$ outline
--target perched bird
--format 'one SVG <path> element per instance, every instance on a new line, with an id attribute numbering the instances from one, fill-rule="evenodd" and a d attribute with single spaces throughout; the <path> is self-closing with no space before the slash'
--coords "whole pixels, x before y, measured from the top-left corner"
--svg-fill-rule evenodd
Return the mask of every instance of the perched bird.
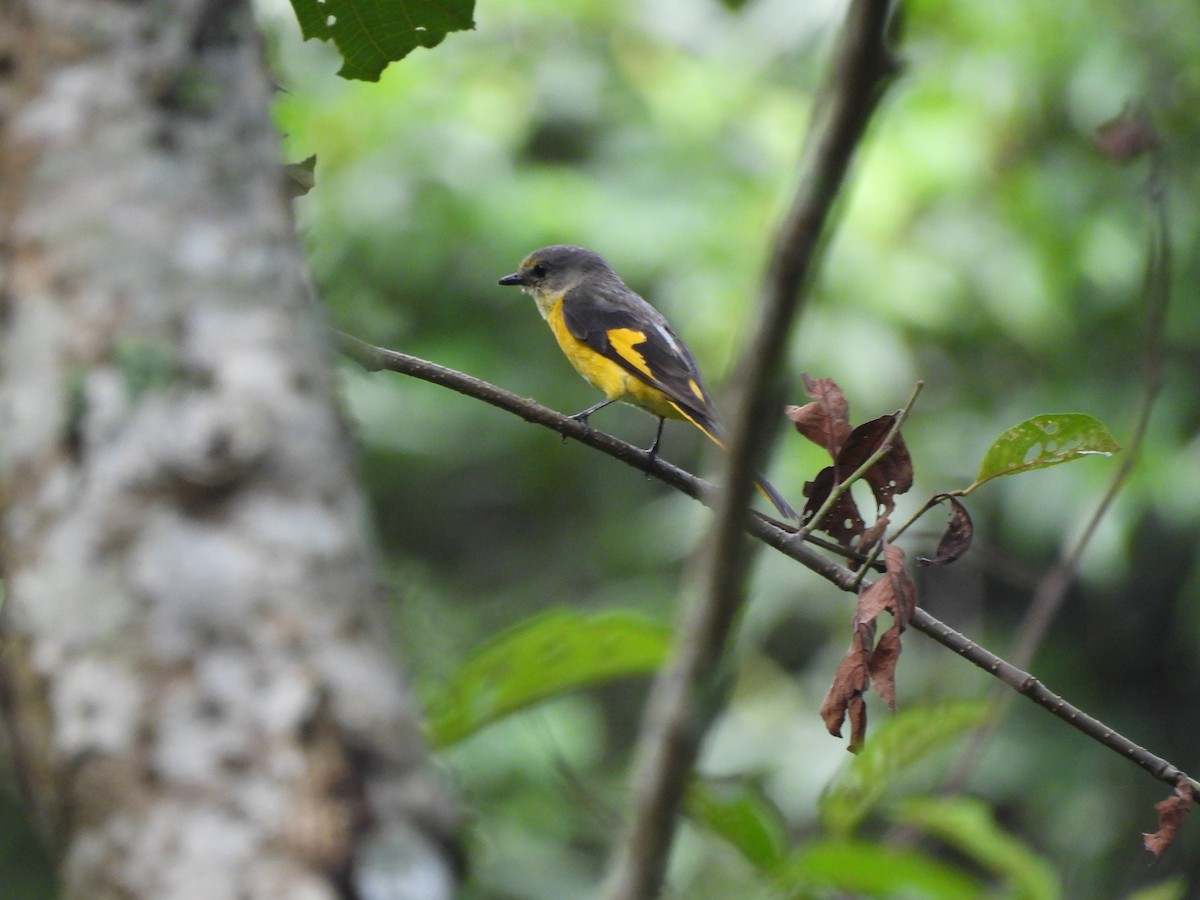
<path id="1" fill-rule="evenodd" d="M 659 417 L 658 431 L 648 454 L 656 456 L 666 418 L 688 420 L 717 444 L 723 446 L 724 433 L 693 356 L 662 314 L 626 285 L 599 254 L 577 246 L 559 244 L 534 251 L 522 261 L 517 271 L 498 280 L 500 285 L 516 285 L 532 296 L 567 358 L 584 379 L 605 395 L 605 399 L 571 417 L 585 423 L 593 413 L 620 399 Z M 776 489 L 761 478 L 755 484 L 784 518 L 795 519 L 798 515 Z"/>

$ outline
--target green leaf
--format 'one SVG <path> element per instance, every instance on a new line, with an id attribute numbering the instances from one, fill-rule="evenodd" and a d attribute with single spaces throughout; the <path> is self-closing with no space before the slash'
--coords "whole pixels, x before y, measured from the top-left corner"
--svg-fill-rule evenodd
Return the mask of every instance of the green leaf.
<path id="1" fill-rule="evenodd" d="M 787 848 L 787 838 L 784 824 L 778 812 L 762 794 L 748 784 L 718 785 L 710 782 L 694 781 L 689 788 L 686 799 L 686 810 L 691 819 L 732 844 L 750 863 L 763 872 L 773 872 L 785 859 Z"/>
<path id="2" fill-rule="evenodd" d="M 968 491 L 992 479 L 1068 462 L 1086 455 L 1111 455 L 1121 449 L 1105 426 L 1095 418 L 1080 413 L 1036 416 L 1010 429 L 996 439 L 985 455 L 975 482 Z"/>
<path id="3" fill-rule="evenodd" d="M 499 718 L 553 696 L 620 678 L 653 673 L 663 661 L 669 648 L 670 630 L 629 613 L 581 614 L 566 610 L 547 613 L 533 618 L 494 638 L 467 660 L 444 691 L 427 704 L 431 743 L 441 748 L 465 738 Z"/>
<path id="4" fill-rule="evenodd" d="M 440 43 L 449 32 L 473 29 L 473 0 L 291 0 L 305 39 L 333 40 L 344 61 L 339 73 L 343 78 L 376 81 L 388 63 L 401 59 L 418 46 L 433 47 Z"/>
<path id="5" fill-rule="evenodd" d="M 896 821 L 917 827 L 974 860 L 984 869 L 1004 879 L 1013 889 L 1019 900 L 1057 900 L 1062 894 L 1062 886 L 1053 868 L 1030 848 L 1001 829 L 996 823 L 989 806 L 979 799 L 966 797 L 943 798 L 921 797 L 902 800 L 892 809 L 892 816 Z"/>
<path id="6" fill-rule="evenodd" d="M 860 897 L 919 897 L 923 900 L 960 900 L 965 897 L 985 897 L 982 884 L 962 871 L 915 851 L 897 850 L 866 842 L 834 839 L 826 839 L 809 844 L 796 854 L 781 873 L 779 881 L 792 892 L 787 895 L 809 897 L 814 889 L 833 889 Z"/>
<path id="7" fill-rule="evenodd" d="M 987 716 L 987 705 L 975 701 L 905 709 L 886 722 L 828 785 L 819 802 L 819 812 L 823 826 L 832 835 L 843 836 L 851 834 L 886 794 L 899 774 L 982 723 Z"/>

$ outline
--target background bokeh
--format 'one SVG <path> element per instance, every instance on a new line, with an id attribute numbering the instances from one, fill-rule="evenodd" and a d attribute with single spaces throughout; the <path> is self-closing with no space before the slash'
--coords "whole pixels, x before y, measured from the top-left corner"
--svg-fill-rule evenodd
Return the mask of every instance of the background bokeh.
<path id="1" fill-rule="evenodd" d="M 1157 2 L 907 3 L 900 47 L 905 64 L 861 149 L 811 301 L 790 343 L 794 403 L 805 402 L 798 372 L 833 377 L 848 394 L 856 422 L 897 409 L 920 378 L 926 386 L 905 433 L 918 473 L 906 510 L 933 492 L 969 484 L 988 445 L 1003 429 L 1040 412 L 1087 412 L 1127 441 L 1138 403 L 1147 220 L 1144 162 L 1119 168 L 1095 151 L 1093 130 L 1131 104 L 1142 104 L 1164 141 L 1174 250 L 1164 384 L 1141 461 L 1087 551 L 1077 585 L 1032 668 L 1050 687 L 1187 770 L 1198 766 L 1200 591 L 1196 533 L 1200 520 L 1200 281 L 1196 166 L 1200 144 L 1200 5 Z M 712 0 L 509 0 L 479 3 L 476 28 L 391 66 L 377 84 L 343 82 L 331 48 L 301 41 L 289 6 L 271 2 L 260 9 L 282 89 L 276 111 L 290 161 L 317 154 L 316 187 L 296 205 L 320 295 L 336 328 L 462 370 L 569 413 L 597 399 L 565 363 L 529 298 L 495 284 L 532 248 L 573 241 L 600 250 L 631 285 L 665 311 L 696 354 L 718 399 L 755 312 L 753 300 L 773 229 L 797 181 L 799 149 L 843 5 L 825 0 L 751 0 L 735 10 Z M 362 447 L 361 475 L 373 501 L 398 651 L 419 687 L 437 687 L 486 639 L 542 610 L 631 608 L 667 625 L 676 620 L 690 555 L 709 518 L 696 504 L 602 455 L 447 390 L 388 373 L 365 374 L 343 363 L 344 400 Z M 621 812 L 625 772 L 646 685 L 638 681 L 556 700 L 496 725 L 438 756 L 469 810 L 470 898 L 562 898 L 592 891 Z M 779 809 L 798 843 L 814 833 L 816 798 L 848 756 L 816 713 L 847 640 L 851 600 L 771 552 L 761 553 L 737 643 L 737 683 L 700 762 L 708 775 L 750 778 Z M 967 786 L 992 805 L 1002 825 L 1052 865 L 1068 897 L 1117 897 L 1174 876 L 1177 891 L 1200 890 L 1200 840 L 1193 826 L 1154 870 L 1139 842 L 1167 788 L 1029 704 L 1016 704 Z M 1117 467 L 1114 459 L 1091 459 L 989 485 L 970 499 L 978 540 L 968 558 L 944 570 L 917 573 L 922 604 L 1003 655 L 1040 576 L 1078 533 Z M 686 828 L 672 870 L 674 897 L 770 896 L 733 849 Z M 902 707 L 987 695 L 991 680 L 916 633 L 899 663 Z M 794 433 L 780 435 L 771 480 L 794 500 L 824 460 Z M 703 472 L 714 462 L 701 435 L 679 423 L 667 426 L 664 457 Z M 633 409 L 606 409 L 592 423 L 644 447 L 654 421 Z M 925 766 L 904 790 L 929 790 L 953 758 Z M 937 522 L 905 541 L 910 557 L 933 548 Z"/>

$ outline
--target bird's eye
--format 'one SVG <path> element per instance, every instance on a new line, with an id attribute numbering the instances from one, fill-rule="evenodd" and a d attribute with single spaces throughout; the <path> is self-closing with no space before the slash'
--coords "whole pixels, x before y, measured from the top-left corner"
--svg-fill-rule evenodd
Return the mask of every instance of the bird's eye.
<path id="1" fill-rule="evenodd" d="M 545 265 L 541 263 L 537 263 L 530 269 L 535 278 L 543 278 L 547 273 L 547 269 Z"/>

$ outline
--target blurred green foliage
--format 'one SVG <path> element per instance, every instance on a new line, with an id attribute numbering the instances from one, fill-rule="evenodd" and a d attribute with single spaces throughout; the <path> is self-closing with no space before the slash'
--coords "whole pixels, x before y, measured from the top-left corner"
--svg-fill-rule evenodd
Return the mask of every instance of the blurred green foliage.
<path id="1" fill-rule="evenodd" d="M 1125 445 L 1138 405 L 1147 219 L 1144 162 L 1118 168 L 1094 148 L 1094 129 L 1132 103 L 1145 109 L 1165 145 L 1174 267 L 1163 386 L 1143 455 L 1085 557 L 1079 583 L 1032 670 L 1055 690 L 1182 767 L 1198 769 L 1191 721 L 1200 693 L 1200 499 L 1199 308 L 1200 6 L 1194 3 L 1032 2 L 969 4 L 919 0 L 905 5 L 901 50 L 905 64 L 861 150 L 811 302 L 791 342 L 791 367 L 838 380 L 860 421 L 895 409 L 921 378 L 927 384 L 905 433 L 918 478 L 907 503 L 970 483 L 991 441 L 1012 424 L 1042 413 L 1077 412 L 1097 417 Z M 569 240 L 601 251 L 631 286 L 664 310 L 691 346 L 718 398 L 746 333 L 771 232 L 795 184 L 800 144 L 842 5 L 834 2 L 679 0 L 512 0 L 476 7 L 476 28 L 388 68 L 377 84 L 345 83 L 330 47 L 300 40 L 288 6 L 263 8 L 282 86 L 276 112 L 292 162 L 317 154 L 316 187 L 296 204 L 316 279 L 333 324 L 362 338 L 461 369 L 569 413 L 597 396 L 568 367 L 530 301 L 494 284 L 532 248 Z M 566 606 L 583 614 L 628 609 L 668 626 L 687 597 L 687 562 L 709 517 L 698 506 L 604 457 L 439 387 L 343 365 L 344 398 L 362 446 L 362 465 L 391 582 L 399 650 L 418 682 L 443 687 L 487 638 L 540 612 Z M 874 845 L 889 817 L 873 812 L 852 841 L 820 839 L 817 800 L 845 757 L 842 743 L 825 734 L 816 711 L 849 636 L 850 600 L 775 555 L 762 553 L 737 639 L 731 703 L 708 740 L 698 769 L 705 777 L 753 783 L 778 811 L 796 848 L 795 873 L 832 890 L 958 896 L 1005 875 L 960 844 L 904 852 Z M 505 718 L 440 754 L 473 812 L 470 898 L 563 898 L 592 891 L 622 810 L 624 777 L 646 683 L 635 679 L 557 699 Z M 1016 705 L 968 787 L 995 812 L 966 837 L 1050 865 L 1065 897 L 1122 897 L 1149 884 L 1200 886 L 1200 841 L 1191 827 L 1154 871 L 1139 844 L 1167 788 L 1034 708 Z M 956 565 L 917 573 L 921 604 L 1003 654 L 1040 574 L 1079 531 L 1117 466 L 1096 458 L 986 485 L 970 497 L 976 544 Z M 671 867 L 675 897 L 774 896 L 742 852 L 704 828 L 685 828 Z M 919 635 L 907 636 L 897 682 L 902 708 L 984 696 L 991 681 Z M 794 502 L 822 462 L 819 450 L 783 433 L 770 477 Z M 713 465 L 702 437 L 684 425 L 668 425 L 663 454 L 701 472 Z M 645 446 L 654 422 L 634 409 L 604 410 L 591 424 Z M 889 785 L 889 796 L 933 789 L 947 761 L 944 751 Z M 904 539 L 911 556 L 934 550 L 936 526 Z M 859 886 L 820 880 L 850 865 L 862 877 Z M 1036 861 L 1014 877 L 1044 885 Z M 888 713 L 872 711 L 873 737 Z M 805 401 L 797 378 L 789 403 Z"/>

